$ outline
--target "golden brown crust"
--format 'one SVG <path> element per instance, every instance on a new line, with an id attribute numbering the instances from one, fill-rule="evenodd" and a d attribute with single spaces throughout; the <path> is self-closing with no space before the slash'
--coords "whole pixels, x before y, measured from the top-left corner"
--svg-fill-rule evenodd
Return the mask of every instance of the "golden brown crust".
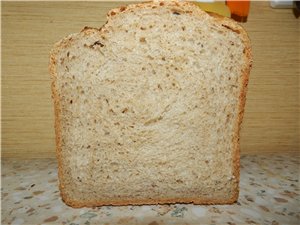
<path id="1" fill-rule="evenodd" d="M 61 138 L 60 117 L 60 112 L 61 110 L 59 98 L 56 85 L 57 74 L 56 71 L 56 64 L 57 64 L 56 60 L 56 56 L 57 52 L 54 50 L 58 48 L 58 46 L 56 46 L 56 47 L 50 54 L 50 59 L 49 68 L 52 84 L 51 82 L 52 96 L 54 103 L 55 122 L 54 126 L 55 128 L 56 142 L 56 155 L 58 163 L 59 188 L 62 194 L 63 190 L 63 186 L 64 188 L 63 181 L 62 167 L 61 150 Z"/>
<path id="2" fill-rule="evenodd" d="M 123 13 L 134 10 L 134 9 L 145 8 L 155 8 L 164 6 L 164 7 L 168 6 L 172 6 L 175 10 L 176 8 L 179 10 L 183 13 L 196 13 L 200 11 L 199 7 L 196 7 L 193 3 L 186 1 L 187 2 L 183 1 L 180 2 L 175 0 L 167 1 L 161 0 L 159 1 L 152 1 L 134 4 L 131 4 L 127 6 L 123 6 L 110 10 L 107 14 L 107 18 L 108 20 L 117 15 L 118 14 Z M 189 7 L 193 9 L 192 11 L 190 10 L 188 10 L 184 11 L 179 9 L 183 7 Z M 199 10 L 194 10 L 197 9 Z"/>
<path id="3" fill-rule="evenodd" d="M 250 42 L 248 35 L 242 27 L 232 20 L 213 13 L 207 13 L 227 28 L 238 34 L 245 46 L 245 55 L 247 63 L 242 72 L 243 79 L 242 80 L 243 83 L 239 98 L 239 115 L 235 127 L 235 134 L 233 138 L 233 143 L 234 147 L 232 155 L 233 161 L 233 172 L 236 182 L 236 187 L 233 191 L 233 196 L 229 199 L 205 199 L 201 198 L 197 199 L 184 198 L 166 199 L 148 199 L 140 200 L 134 199 L 130 200 L 104 201 L 96 201 L 82 202 L 70 199 L 65 192 L 64 177 L 62 167 L 62 159 L 61 152 L 62 148 L 61 144 L 61 119 L 60 117 L 61 107 L 56 85 L 57 74 L 56 69 L 56 57 L 60 50 L 68 46 L 73 42 L 73 37 L 76 35 L 71 35 L 61 41 L 55 45 L 50 55 L 49 69 L 52 82 L 52 97 L 54 101 L 55 121 L 56 145 L 56 154 L 58 162 L 58 167 L 59 187 L 62 198 L 66 204 L 75 208 L 100 206 L 105 205 L 132 205 L 159 204 L 182 203 L 207 204 L 231 204 L 237 201 L 239 194 L 240 164 L 240 157 L 239 136 L 240 128 L 244 113 L 245 102 L 250 70 L 252 65 L 252 56 Z M 141 8 L 165 6 L 170 6 L 179 8 L 184 6 L 190 8 L 183 13 L 191 13 L 196 16 L 201 14 L 203 12 L 191 2 L 182 2 L 172 1 L 162 2 L 149 2 L 124 6 L 111 10 L 107 15 L 107 19 L 110 20 L 114 16 L 137 8 Z M 92 32 L 98 31 L 100 33 L 105 31 L 105 25 L 98 30 L 94 28 L 86 27 L 80 32 L 86 35 Z"/>
<path id="4" fill-rule="evenodd" d="M 206 205 L 212 205 L 216 204 L 220 205 L 225 204 L 233 204 L 236 200 L 232 198 L 227 200 L 225 199 L 200 199 L 184 198 L 180 199 L 178 198 L 170 199 L 172 198 L 166 199 L 144 199 L 140 200 L 134 199 L 130 200 L 104 201 L 96 201 L 82 202 L 69 199 L 62 195 L 62 198 L 66 204 L 74 208 L 88 207 L 105 206 L 114 206 L 135 205 L 148 205 L 161 204 L 159 205 L 166 204 L 170 204 L 183 203 L 190 204 L 188 203 L 199 205 L 201 204 Z"/>

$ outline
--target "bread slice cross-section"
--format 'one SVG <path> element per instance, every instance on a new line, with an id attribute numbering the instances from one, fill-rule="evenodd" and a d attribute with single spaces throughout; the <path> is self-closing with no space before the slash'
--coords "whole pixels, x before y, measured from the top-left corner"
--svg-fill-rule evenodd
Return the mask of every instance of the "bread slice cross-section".
<path id="1" fill-rule="evenodd" d="M 172 1 L 157 1 L 130 5 L 108 11 L 107 23 L 99 29 L 86 27 L 79 33 L 70 35 L 56 44 L 51 52 L 50 61 L 50 69 L 55 110 L 55 125 L 60 188 L 63 200 L 69 205 L 76 207 L 108 205 L 151 204 L 166 203 L 223 204 L 236 202 L 239 191 L 239 132 L 244 110 L 246 90 L 252 61 L 249 39 L 244 29 L 233 20 L 206 13 L 192 3 Z"/>

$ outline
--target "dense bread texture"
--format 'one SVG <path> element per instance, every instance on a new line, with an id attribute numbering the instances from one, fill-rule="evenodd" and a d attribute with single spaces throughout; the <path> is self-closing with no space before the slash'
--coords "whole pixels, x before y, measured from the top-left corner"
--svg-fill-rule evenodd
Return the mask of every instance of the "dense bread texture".
<path id="1" fill-rule="evenodd" d="M 71 35 L 56 44 L 51 53 L 50 62 L 50 69 L 55 110 L 55 121 L 60 188 L 63 200 L 69 205 L 76 207 L 110 205 L 173 203 L 216 204 L 234 203 L 238 198 L 239 170 L 239 131 L 244 109 L 246 89 L 252 59 L 248 37 L 243 28 L 231 20 L 206 13 L 191 3 L 183 2 L 162 2 L 158 1 L 131 5 L 110 10 L 107 23 L 99 29 L 85 27 L 80 33 Z"/>

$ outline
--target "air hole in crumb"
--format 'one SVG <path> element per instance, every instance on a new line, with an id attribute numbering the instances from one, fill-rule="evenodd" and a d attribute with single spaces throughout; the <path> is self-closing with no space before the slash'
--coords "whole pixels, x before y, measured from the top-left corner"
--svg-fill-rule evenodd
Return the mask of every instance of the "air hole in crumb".
<path id="1" fill-rule="evenodd" d="M 122 111 L 122 113 L 126 113 L 128 110 L 128 108 L 124 108 Z"/>
<path id="2" fill-rule="evenodd" d="M 165 28 L 168 26 L 165 24 L 162 26 Z"/>
<path id="3" fill-rule="evenodd" d="M 166 61 L 166 58 L 164 57 L 161 58 L 163 59 L 161 60 Z"/>
<path id="4" fill-rule="evenodd" d="M 73 102 L 73 100 L 70 100 L 70 104 L 74 103 Z"/>
<path id="5" fill-rule="evenodd" d="M 149 28 L 153 28 L 153 25 L 150 25 Z"/>
<path id="6" fill-rule="evenodd" d="M 140 40 L 140 42 L 145 43 L 146 41 L 145 37 L 141 37 Z"/>
<path id="7" fill-rule="evenodd" d="M 176 183 L 182 183 L 184 182 L 180 179 L 178 179 L 177 178 Z"/>
<path id="8" fill-rule="evenodd" d="M 87 149 L 91 148 L 90 144 L 89 146 L 88 144 Z"/>
<path id="9" fill-rule="evenodd" d="M 143 72 L 145 69 L 145 67 L 142 67 Z"/>
<path id="10" fill-rule="evenodd" d="M 163 6 L 164 4 L 164 2 L 160 2 L 160 4 L 158 5 Z"/>
<path id="11" fill-rule="evenodd" d="M 172 82 L 172 86 L 175 86 L 177 84 L 173 83 Z"/>
<path id="12" fill-rule="evenodd" d="M 146 28 L 144 27 L 140 27 L 141 30 L 146 30 Z"/>
<path id="13" fill-rule="evenodd" d="M 222 26 L 228 29 L 233 31 L 234 32 L 238 34 L 240 34 L 240 31 L 239 30 L 235 30 L 235 29 L 227 25 L 223 24 L 222 25 Z"/>
<path id="14" fill-rule="evenodd" d="M 176 15 L 180 15 L 180 13 L 176 11 L 174 11 L 173 14 Z"/>
<path id="15" fill-rule="evenodd" d="M 102 47 L 105 45 L 102 43 L 98 40 L 99 41 L 95 41 L 92 45 L 89 46 L 92 48 L 98 45 L 98 46 Z"/>
<path id="16" fill-rule="evenodd" d="M 120 8 L 120 12 L 121 12 L 125 11 L 126 7 L 125 6 L 121 6 Z"/>
<path id="17" fill-rule="evenodd" d="M 226 123 L 225 121 L 226 125 L 229 121 L 230 119 L 230 114 L 227 114 L 226 119 Z"/>
<path id="18" fill-rule="evenodd" d="M 67 57 L 69 57 L 70 53 L 71 52 L 67 52 Z"/>
<path id="19" fill-rule="evenodd" d="M 182 30 L 185 31 L 186 29 L 186 27 L 184 26 L 182 26 Z"/>

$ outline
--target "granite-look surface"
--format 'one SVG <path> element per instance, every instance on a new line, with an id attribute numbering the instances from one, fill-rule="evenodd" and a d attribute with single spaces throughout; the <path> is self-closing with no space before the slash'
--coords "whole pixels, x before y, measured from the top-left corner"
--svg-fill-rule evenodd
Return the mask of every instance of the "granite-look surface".
<path id="1" fill-rule="evenodd" d="M 109 224 L 144 224 L 148 225 L 169 224 L 226 224 L 230 225 L 239 224 L 269 224 L 273 225 L 284 224 L 289 225 L 300 224 L 299 170 L 299 155 L 290 155 L 242 156 L 241 161 L 241 172 L 240 195 L 238 203 L 231 205 L 200 206 L 188 204 L 134 206 L 114 207 L 110 206 L 91 208 L 74 209 L 64 204 L 60 197 L 57 179 L 57 165 L 55 159 L 23 160 L 2 159 L 2 224 L 66 224 L 70 225 Z"/>

